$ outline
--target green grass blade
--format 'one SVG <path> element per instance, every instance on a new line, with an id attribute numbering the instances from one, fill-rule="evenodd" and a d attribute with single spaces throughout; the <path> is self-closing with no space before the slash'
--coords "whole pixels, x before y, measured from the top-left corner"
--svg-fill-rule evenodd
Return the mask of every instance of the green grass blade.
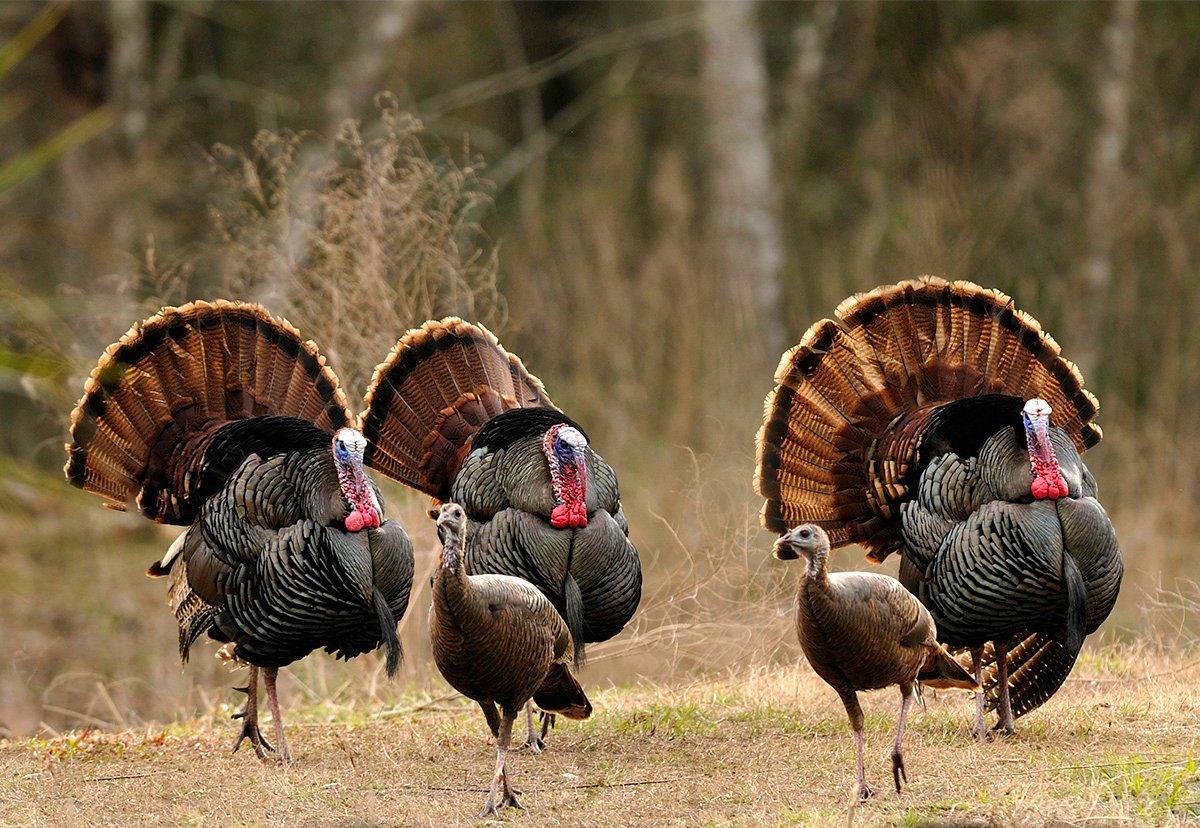
<path id="1" fill-rule="evenodd" d="M 53 29 L 65 15 L 67 9 L 64 3 L 53 2 L 45 5 L 33 19 L 18 33 L 0 46 L 0 81 Z"/>
<path id="2" fill-rule="evenodd" d="M 60 131 L 36 146 L 0 166 L 0 193 L 17 184 L 35 175 L 62 155 L 74 148 L 85 143 L 108 129 L 117 119 L 111 106 L 102 106 L 82 116 Z"/>

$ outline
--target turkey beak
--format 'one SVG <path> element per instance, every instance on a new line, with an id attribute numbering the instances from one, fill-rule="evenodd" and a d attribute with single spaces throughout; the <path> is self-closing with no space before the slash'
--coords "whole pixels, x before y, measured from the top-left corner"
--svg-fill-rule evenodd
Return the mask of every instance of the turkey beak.
<path id="1" fill-rule="evenodd" d="M 797 559 L 799 556 L 791 544 L 791 539 L 790 534 L 785 534 L 774 543 L 773 554 L 775 558 L 782 561 L 793 560 Z"/>

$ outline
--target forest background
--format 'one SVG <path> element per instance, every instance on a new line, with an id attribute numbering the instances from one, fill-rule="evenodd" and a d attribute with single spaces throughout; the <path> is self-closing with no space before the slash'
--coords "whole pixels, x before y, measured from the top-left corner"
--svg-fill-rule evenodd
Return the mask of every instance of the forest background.
<path id="1" fill-rule="evenodd" d="M 754 436 L 779 354 L 850 293 L 928 272 L 1002 288 L 1055 335 L 1101 401 L 1105 441 L 1086 456 L 1121 538 L 1128 571 L 1120 605 L 1100 638 L 1173 642 L 1194 634 L 1200 481 L 1200 279 L 1200 5 L 1116 3 L 476 3 L 414 2 L 281 4 L 116 1 L 0 4 L 0 593 L 0 736 L 185 717 L 232 698 L 223 668 L 202 652 L 181 672 L 163 586 L 140 575 L 174 534 L 68 488 L 60 472 L 68 416 L 101 349 L 161 305 L 222 296 L 261 301 L 320 343 L 354 401 L 398 335 L 427 318 L 456 313 L 488 324 L 526 362 L 614 466 L 647 575 L 643 610 L 626 634 L 594 649 L 588 682 L 670 681 L 797 659 L 789 612 L 795 573 L 771 559 L 751 487 Z M 418 581 L 402 630 L 408 656 L 399 682 L 384 684 L 375 656 L 345 666 L 317 656 L 289 671 L 284 693 L 329 703 L 435 687 L 425 640 L 426 577 L 437 548 L 420 497 L 388 484 L 384 493 L 418 543 Z M 868 567 L 857 550 L 841 551 L 837 567 Z"/>

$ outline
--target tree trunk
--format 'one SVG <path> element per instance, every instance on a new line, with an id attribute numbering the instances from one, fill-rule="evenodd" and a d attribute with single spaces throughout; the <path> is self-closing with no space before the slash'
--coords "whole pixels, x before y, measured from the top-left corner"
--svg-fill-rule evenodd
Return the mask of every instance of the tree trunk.
<path id="1" fill-rule="evenodd" d="M 148 123 L 149 81 L 147 70 L 150 62 L 149 9 L 144 0 L 111 0 L 108 7 L 109 28 L 113 39 L 108 84 L 110 94 L 120 113 L 119 124 L 127 155 L 132 156 L 138 141 L 144 134 Z"/>
<path id="2" fill-rule="evenodd" d="M 1113 251 L 1121 216 L 1122 160 L 1128 143 L 1130 87 L 1131 83 L 1137 9 L 1135 0 L 1117 0 L 1113 7 L 1112 18 L 1104 31 L 1104 47 L 1098 68 L 1097 95 L 1100 120 L 1091 151 L 1085 197 L 1086 253 L 1079 282 L 1080 294 L 1074 308 L 1071 333 L 1077 338 L 1078 348 L 1073 350 L 1086 377 L 1098 363 L 1103 336 L 1105 303 L 1109 298 L 1113 272 Z"/>
<path id="3" fill-rule="evenodd" d="M 735 329 L 743 348 L 756 337 L 760 356 L 773 361 L 785 347 L 782 319 L 780 273 L 783 257 L 767 123 L 768 83 L 763 50 L 755 23 L 753 3 L 704 0 L 701 13 L 701 29 L 703 38 L 702 79 L 710 152 L 710 218 L 717 272 L 722 282 L 729 284 L 736 312 Z"/>
<path id="4" fill-rule="evenodd" d="M 340 62 L 333 73 L 326 97 L 326 113 L 330 136 L 336 135 L 343 121 L 364 116 L 363 110 L 380 90 L 377 86 L 393 58 L 398 43 L 410 27 L 419 3 L 387 0 L 387 2 L 355 4 L 349 10 L 356 17 L 361 33 L 353 42 L 349 52 Z"/>

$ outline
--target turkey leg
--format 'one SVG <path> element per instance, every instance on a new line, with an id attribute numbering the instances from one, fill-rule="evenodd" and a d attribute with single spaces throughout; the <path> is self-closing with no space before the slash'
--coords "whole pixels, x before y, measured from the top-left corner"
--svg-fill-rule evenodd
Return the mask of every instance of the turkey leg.
<path id="1" fill-rule="evenodd" d="M 278 673 L 278 668 L 266 668 L 264 674 L 266 693 L 272 717 L 278 751 L 277 755 L 281 762 L 289 763 L 293 760 L 284 735 L 283 723 L 277 695 L 276 684 Z"/>
<path id="2" fill-rule="evenodd" d="M 506 770 L 506 760 L 511 740 L 511 734 L 517 711 L 503 710 L 497 739 L 497 755 L 495 771 L 492 780 L 490 790 L 483 809 L 480 814 L 480 818 L 499 814 L 500 810 L 508 806 L 523 808 L 510 785 Z"/>
<path id="3" fill-rule="evenodd" d="M 973 670 L 973 676 L 981 689 L 975 693 L 976 713 L 976 721 L 972 733 L 977 741 L 990 741 L 993 735 L 988 731 L 985 719 L 985 696 L 983 690 L 982 666 L 984 647 L 980 647 L 971 650 Z"/>
<path id="4" fill-rule="evenodd" d="M 249 739 L 259 759 L 265 759 L 267 751 L 273 750 L 272 746 L 262 737 L 257 721 L 258 703 L 258 687 L 259 667 L 250 665 L 247 686 L 243 688 L 234 688 L 239 691 L 247 694 L 247 700 L 245 708 L 240 712 L 233 714 L 232 719 L 242 719 L 242 727 L 232 749 L 236 753 L 244 740 Z"/>
<path id="5" fill-rule="evenodd" d="M 1007 735 L 1015 734 L 1014 718 L 1011 704 L 1007 658 L 1008 654 L 1007 641 L 997 641 L 993 644 L 997 663 L 1000 694 L 998 708 L 998 722 L 995 728 Z"/>
<path id="6" fill-rule="evenodd" d="M 863 730 L 864 718 L 855 691 L 839 693 L 846 709 L 853 732 L 856 748 L 856 766 L 857 788 L 856 795 L 859 800 L 865 800 L 873 796 L 873 791 L 867 784 L 865 780 L 864 753 L 864 739 Z"/>
<path id="7" fill-rule="evenodd" d="M 914 686 L 911 682 L 900 686 L 902 696 L 898 724 L 891 755 L 893 767 L 894 782 L 897 793 L 901 792 L 901 778 L 906 785 L 907 779 L 902 752 L 902 744 L 907 715 L 914 697 Z"/>
<path id="8" fill-rule="evenodd" d="M 545 732 L 539 735 L 534 725 L 534 718 L 533 714 L 534 706 L 531 699 L 526 705 L 527 733 L 527 737 L 524 745 L 533 754 L 539 754 L 544 750 L 545 746 L 544 738 Z"/>

